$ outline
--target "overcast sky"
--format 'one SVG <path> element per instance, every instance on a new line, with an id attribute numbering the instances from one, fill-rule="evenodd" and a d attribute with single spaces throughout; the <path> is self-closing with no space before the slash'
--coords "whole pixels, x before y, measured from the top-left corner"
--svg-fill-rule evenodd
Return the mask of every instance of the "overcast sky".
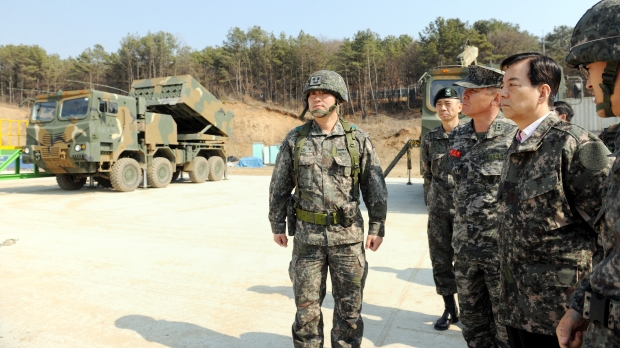
<path id="1" fill-rule="evenodd" d="M 391 0 L 374 1 L 364 0 L 311 1 L 277 0 L 172 1 L 152 0 L 148 1 L 134 0 L 79 1 L 59 0 L 0 0 L 2 10 L 0 24 L 0 45 L 14 44 L 39 45 L 50 54 L 58 54 L 63 58 L 79 55 L 84 49 L 100 43 L 109 53 L 118 50 L 120 40 L 129 33 L 143 36 L 149 32 L 165 31 L 175 35 L 192 48 L 200 50 L 208 46 L 221 46 L 229 29 L 235 27 L 245 30 L 256 25 L 277 35 L 283 31 L 286 35 L 297 36 L 301 30 L 322 39 L 336 39 L 351 38 L 359 30 L 370 29 L 382 36 L 407 34 L 417 39 L 421 31 L 438 16 L 446 18 L 458 18 L 471 24 L 477 20 L 493 18 L 519 24 L 522 30 L 526 30 L 538 36 L 552 31 L 554 26 L 565 25 L 574 26 L 585 11 L 599 0 L 539 0 L 493 1 L 471 0 L 467 1 Z"/>

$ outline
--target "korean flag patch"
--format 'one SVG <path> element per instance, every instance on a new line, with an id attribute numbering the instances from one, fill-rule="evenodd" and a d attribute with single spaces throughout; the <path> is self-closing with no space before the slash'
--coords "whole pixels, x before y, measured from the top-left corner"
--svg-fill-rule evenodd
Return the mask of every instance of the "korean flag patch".
<path id="1" fill-rule="evenodd" d="M 312 86 L 319 85 L 321 84 L 322 76 L 314 76 L 310 78 L 309 85 Z"/>

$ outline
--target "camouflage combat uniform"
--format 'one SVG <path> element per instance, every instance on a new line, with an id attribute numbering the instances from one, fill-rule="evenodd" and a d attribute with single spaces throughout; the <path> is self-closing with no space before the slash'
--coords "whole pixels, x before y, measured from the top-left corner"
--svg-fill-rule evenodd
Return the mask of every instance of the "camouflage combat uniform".
<path id="1" fill-rule="evenodd" d="M 620 347 L 620 148 L 616 145 L 612 154 L 613 163 L 605 185 L 601 210 L 595 220 L 602 223 L 604 229 L 602 235 L 604 240 L 609 242 L 604 243 L 606 257 L 601 262 L 594 266 L 591 273 L 579 283 L 567 305 L 589 319 L 590 323 L 584 338 L 584 347 Z M 602 98 L 595 101 L 597 110 L 603 110 L 606 117 L 619 116 L 612 111 L 611 97 L 619 93 L 614 83 L 620 78 L 619 68 L 620 56 L 620 38 L 618 34 L 620 30 L 620 0 L 605 0 L 597 3 L 584 14 L 575 27 L 570 41 L 571 47 L 566 59 L 567 66 L 575 67 L 595 62 L 607 62 L 601 76 L 603 84 L 599 85 Z M 586 307 L 586 302 L 591 306 L 593 298 L 598 298 L 598 306 Z M 603 316 L 608 313 L 608 320 L 597 321 L 596 315 Z M 615 144 L 620 146 L 620 134 L 616 134 Z M 586 291 L 591 292 L 590 302 L 585 300 Z"/>
<path id="2" fill-rule="evenodd" d="M 444 132 L 443 125 L 429 131 L 422 140 L 421 149 L 422 170 L 424 179 L 424 197 L 428 210 L 428 221 L 427 230 L 430 256 L 432 265 L 433 277 L 436 286 L 436 290 L 439 295 L 446 296 L 453 295 L 457 292 L 453 266 L 454 256 L 454 251 L 451 244 L 452 240 L 454 212 L 453 194 L 454 188 L 454 182 L 451 171 L 449 157 L 449 135 Z"/>
<path id="3" fill-rule="evenodd" d="M 498 235 L 501 275 L 499 322 L 504 325 L 538 334 L 555 336 L 555 328 L 566 311 L 564 305 L 578 281 L 590 272 L 592 265 L 592 256 L 596 248 L 597 233 L 590 225 L 599 212 L 604 181 L 609 171 L 608 149 L 592 134 L 575 125 L 561 121 L 555 113 L 551 113 L 538 126 L 530 138 L 521 143 L 514 138 L 504 163 L 498 196 L 500 200 Z"/>
<path id="4" fill-rule="evenodd" d="M 449 153 L 453 169 L 455 184 L 454 204 L 455 208 L 454 232 L 452 242 L 455 253 L 455 274 L 458 291 L 458 298 L 464 337 L 469 347 L 492 347 L 496 344 L 507 348 L 507 335 L 504 327 L 497 327 L 497 306 L 499 298 L 499 268 L 497 238 L 497 192 L 504 156 L 516 132 L 516 124 L 506 119 L 500 111 L 483 138 L 478 140 L 474 127 L 473 121 L 457 127 L 450 134 L 451 149 Z"/>
<path id="5" fill-rule="evenodd" d="M 594 266 L 590 274 L 578 284 L 577 289 L 573 294 L 566 306 L 584 314 L 584 299 L 586 291 L 602 295 L 609 300 L 615 301 L 614 310 L 610 311 L 607 326 L 591 322 L 584 338 L 584 347 L 620 347 L 620 198 L 620 149 L 616 149 L 612 155 L 615 159 L 606 182 L 601 211 L 598 216 L 604 227 L 604 234 L 612 241 L 610 249 L 607 245 L 605 252 L 606 259 Z M 616 142 L 620 141 L 620 132 L 616 137 Z"/>
<path id="6" fill-rule="evenodd" d="M 615 153 L 615 148 L 619 148 L 620 146 L 616 146 L 616 136 L 618 133 L 620 129 L 620 123 L 616 123 L 606 128 L 600 133 L 599 138 L 600 139 L 605 143 L 611 153 Z"/>
<path id="7" fill-rule="evenodd" d="M 330 272 L 335 303 L 333 325 L 331 336 L 332 347 L 360 347 L 364 327 L 361 315 L 362 295 L 368 267 L 365 257 L 364 242 L 364 224 L 361 213 L 357 210 L 356 216 L 350 228 L 335 224 L 322 226 L 297 219 L 292 260 L 288 269 L 293 285 L 297 310 L 295 321 L 292 328 L 295 347 L 323 347 L 323 321 L 321 307 L 326 291 L 325 285 L 328 267 Z M 332 212 L 337 208 L 354 201 L 352 170 L 352 161 L 346 146 L 345 132 L 341 123 L 337 122 L 331 133 L 325 134 L 314 121 L 310 121 L 312 125 L 300 155 L 297 195 L 299 209 L 311 212 Z M 361 168 L 360 187 L 369 216 L 369 235 L 384 236 L 384 224 L 386 216 L 387 190 L 378 157 L 367 133 L 357 129 L 355 133 Z M 298 132 L 293 130 L 286 136 L 276 161 L 270 186 L 270 204 L 269 217 L 273 234 L 284 234 L 286 227 L 286 209 L 283 205 L 295 187 L 294 164 L 294 152 Z"/>

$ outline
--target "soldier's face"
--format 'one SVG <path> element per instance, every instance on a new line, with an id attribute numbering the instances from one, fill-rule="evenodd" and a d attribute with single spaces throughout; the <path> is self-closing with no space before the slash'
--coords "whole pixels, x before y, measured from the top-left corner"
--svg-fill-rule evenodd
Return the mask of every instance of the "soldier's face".
<path id="1" fill-rule="evenodd" d="M 462 112 L 465 115 L 474 118 L 477 116 L 487 113 L 493 105 L 497 105 L 497 91 L 493 88 L 466 88 L 463 93 Z"/>
<path id="2" fill-rule="evenodd" d="M 510 66 L 505 72 L 503 79 L 503 86 L 500 93 L 501 99 L 501 105 L 503 112 L 506 117 L 515 121 L 523 118 L 528 119 L 536 115 L 539 105 L 543 103 L 547 103 L 548 97 L 543 91 L 545 85 L 536 87 L 532 85 L 528 77 L 529 71 L 529 60 L 524 60 Z"/>
<path id="3" fill-rule="evenodd" d="M 317 90 L 319 91 L 313 91 L 309 93 L 308 100 L 309 110 L 320 110 L 327 111 L 330 107 L 334 105 L 336 101 L 336 97 L 329 93 L 323 91 Z"/>
<path id="4" fill-rule="evenodd" d="M 586 82 L 586 88 L 591 89 L 594 95 L 594 103 L 597 104 L 603 102 L 603 92 L 600 86 L 602 82 L 602 75 L 606 66 L 607 62 L 595 62 L 585 66 L 589 73 L 589 77 Z M 612 105 L 612 111 L 614 115 L 620 115 L 620 78 L 616 77 L 614 89 L 614 93 L 610 98 Z M 596 114 L 600 117 L 605 117 L 605 110 L 599 110 Z"/>
<path id="5" fill-rule="evenodd" d="M 443 121 L 449 121 L 453 120 L 458 117 L 459 114 L 462 109 L 462 105 L 458 99 L 446 98 L 444 99 L 439 99 L 436 104 L 436 108 L 438 117 Z"/>

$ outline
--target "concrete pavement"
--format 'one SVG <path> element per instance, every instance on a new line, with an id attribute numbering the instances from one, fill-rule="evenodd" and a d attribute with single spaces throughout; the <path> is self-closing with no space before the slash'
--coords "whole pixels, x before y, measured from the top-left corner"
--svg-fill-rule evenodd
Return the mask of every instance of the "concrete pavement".
<path id="1" fill-rule="evenodd" d="M 296 311 L 287 270 L 293 248 L 282 249 L 273 242 L 267 217 L 269 177 L 231 175 L 227 181 L 193 184 L 187 181 L 171 184 L 167 189 L 141 189 L 126 194 L 100 188 L 86 188 L 75 192 L 62 191 L 52 178 L 0 182 L 0 243 L 7 239 L 19 239 L 15 245 L 0 247 L 1 302 L 0 317 L 0 347 L 291 347 L 290 328 Z M 370 267 L 364 296 L 363 315 L 365 323 L 364 347 L 466 347 L 458 325 L 445 332 L 435 331 L 431 326 L 442 312 L 443 304 L 433 285 L 426 233 L 426 211 L 422 197 L 422 179 L 414 179 L 414 185 L 406 186 L 406 179 L 388 178 L 389 199 L 386 237 L 378 252 L 366 251 Z M 323 306 L 328 348 L 334 298 L 329 293 Z"/>

